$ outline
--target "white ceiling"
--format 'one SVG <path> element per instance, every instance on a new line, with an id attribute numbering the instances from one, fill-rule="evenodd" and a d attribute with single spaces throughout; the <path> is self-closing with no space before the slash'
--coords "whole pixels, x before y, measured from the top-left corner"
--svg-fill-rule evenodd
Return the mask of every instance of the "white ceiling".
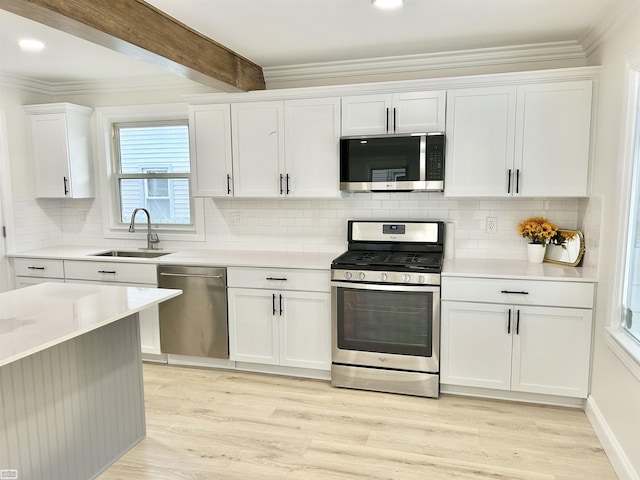
<path id="1" fill-rule="evenodd" d="M 552 42 L 576 42 L 583 45 L 600 22 L 640 0 L 406 0 L 403 9 L 385 12 L 373 8 L 368 0 L 146 0 L 151 4 L 189 26 L 263 67 L 276 67 L 315 63 L 356 60 Z M 50 83 L 83 82 L 167 76 L 162 70 L 40 24 L 0 10 L 0 73 Z M 44 52 L 27 54 L 19 51 L 16 41 L 24 36 L 42 39 L 47 46 Z"/>

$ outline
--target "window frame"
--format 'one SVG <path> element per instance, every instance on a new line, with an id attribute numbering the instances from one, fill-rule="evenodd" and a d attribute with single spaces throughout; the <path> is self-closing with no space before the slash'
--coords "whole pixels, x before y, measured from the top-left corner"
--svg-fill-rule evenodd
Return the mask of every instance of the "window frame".
<path id="1" fill-rule="evenodd" d="M 632 228 L 630 220 L 633 207 L 634 184 L 640 180 L 640 49 L 627 56 L 625 73 L 627 98 L 622 142 L 622 180 L 621 187 L 619 227 L 624 234 L 618 236 L 618 255 L 616 261 L 616 265 L 625 265 L 618 272 L 615 279 L 612 312 L 605 334 L 605 343 L 636 378 L 640 381 L 640 342 L 622 326 L 623 316 L 627 290 L 626 285 L 628 276 L 630 235 Z"/>
<path id="2" fill-rule="evenodd" d="M 106 239 L 146 240 L 146 231 L 141 227 L 133 233 L 128 232 L 128 223 L 121 222 L 119 190 L 117 184 L 119 177 L 123 176 L 127 178 L 137 175 L 144 179 L 149 178 L 148 174 L 119 174 L 116 169 L 116 159 L 118 154 L 113 140 L 115 124 L 126 125 L 140 124 L 159 125 L 174 122 L 188 122 L 188 107 L 184 104 L 155 104 L 151 105 L 137 105 L 96 108 L 97 152 L 101 176 L 99 180 L 103 215 L 103 234 Z M 153 223 L 152 227 L 159 235 L 161 241 L 205 241 L 204 214 L 203 199 L 192 196 L 194 183 L 192 173 L 186 174 L 169 173 L 156 175 L 169 177 L 184 176 L 189 178 L 190 198 L 193 224 L 186 225 Z"/>

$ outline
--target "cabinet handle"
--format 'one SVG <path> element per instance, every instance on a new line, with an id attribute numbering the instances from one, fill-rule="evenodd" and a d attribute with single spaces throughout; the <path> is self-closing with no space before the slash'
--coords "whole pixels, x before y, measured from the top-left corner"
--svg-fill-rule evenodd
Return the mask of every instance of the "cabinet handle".
<path id="1" fill-rule="evenodd" d="M 510 308 L 508 311 L 508 326 L 507 333 L 510 334 L 511 334 L 511 321 L 512 311 Z"/>
<path id="2" fill-rule="evenodd" d="M 272 294 L 272 315 L 275 316 L 276 314 L 276 293 Z"/>
<path id="3" fill-rule="evenodd" d="M 394 134 L 397 130 L 396 115 L 396 109 L 394 106 L 393 111 L 393 128 Z"/>
<path id="4" fill-rule="evenodd" d="M 527 295 L 530 293 L 526 291 L 517 291 L 501 290 L 501 293 L 506 294 L 516 294 Z"/>
<path id="5" fill-rule="evenodd" d="M 271 281 L 287 281 L 287 278 L 283 277 L 266 277 L 266 280 Z"/>
<path id="6" fill-rule="evenodd" d="M 279 296 L 279 313 L 281 317 L 283 313 L 283 298 L 281 294 Z"/>
<path id="7" fill-rule="evenodd" d="M 389 108 L 386 108 L 386 131 L 388 134 L 389 130 Z"/>
<path id="8" fill-rule="evenodd" d="M 516 189 L 516 193 L 519 193 L 519 185 L 520 169 L 516 169 L 516 181 L 515 185 Z"/>
<path id="9" fill-rule="evenodd" d="M 227 192 L 229 196 L 231 193 L 231 175 L 229 174 L 227 174 Z"/>
<path id="10" fill-rule="evenodd" d="M 290 178 L 289 174 L 286 174 L 286 194 L 289 195 L 290 191 Z"/>
<path id="11" fill-rule="evenodd" d="M 68 181 L 67 177 L 63 177 L 64 193 L 64 194 L 66 197 L 69 193 L 68 185 Z"/>
<path id="12" fill-rule="evenodd" d="M 510 194 L 511 192 L 511 183 L 512 173 L 512 169 L 509 169 L 508 172 L 508 189 L 507 193 Z"/>
<path id="13" fill-rule="evenodd" d="M 105 274 L 116 274 L 117 272 L 113 270 L 98 270 L 98 273 Z"/>
<path id="14" fill-rule="evenodd" d="M 517 312 L 516 329 L 516 335 L 519 335 L 520 316 L 520 311 L 518 308 Z"/>
<path id="15" fill-rule="evenodd" d="M 29 268 L 27 269 L 36 270 L 45 270 L 45 267 L 37 266 L 30 266 L 26 268 Z"/>
<path id="16" fill-rule="evenodd" d="M 280 174 L 280 195 L 283 195 L 284 190 L 283 189 L 283 176 L 284 175 Z"/>

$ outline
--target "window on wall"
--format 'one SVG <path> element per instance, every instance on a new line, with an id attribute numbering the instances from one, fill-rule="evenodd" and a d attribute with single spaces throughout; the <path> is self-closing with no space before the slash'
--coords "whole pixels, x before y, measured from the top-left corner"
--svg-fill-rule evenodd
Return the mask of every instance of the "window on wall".
<path id="1" fill-rule="evenodd" d="M 637 340 L 640 341 L 640 96 L 636 94 L 635 117 L 635 135 L 633 141 L 633 170 L 629 222 L 628 229 L 626 270 L 625 274 L 621 326 Z"/>
<path id="2" fill-rule="evenodd" d="M 193 210 L 190 197 L 190 171 L 188 126 L 186 121 L 170 121 L 172 122 L 114 123 L 114 150 L 115 154 L 114 189 L 120 223 L 128 224 L 134 208 L 144 207 L 149 211 L 152 223 L 165 226 L 193 224 Z"/>

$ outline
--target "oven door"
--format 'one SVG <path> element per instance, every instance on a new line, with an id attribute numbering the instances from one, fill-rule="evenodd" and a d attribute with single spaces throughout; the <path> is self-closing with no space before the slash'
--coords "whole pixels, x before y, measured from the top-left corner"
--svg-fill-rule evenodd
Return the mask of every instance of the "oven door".
<path id="1" fill-rule="evenodd" d="M 363 284 L 343 282 L 332 282 L 332 362 L 337 364 L 363 366 L 410 371 L 435 373 L 439 372 L 440 286 L 416 286 Z"/>

